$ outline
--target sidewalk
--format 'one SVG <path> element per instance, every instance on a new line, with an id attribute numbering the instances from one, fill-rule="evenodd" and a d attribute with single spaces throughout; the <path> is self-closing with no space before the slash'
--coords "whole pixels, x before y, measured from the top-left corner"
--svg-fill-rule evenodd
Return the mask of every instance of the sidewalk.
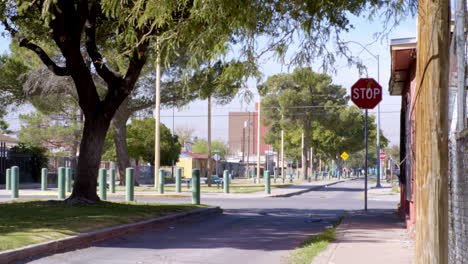
<path id="1" fill-rule="evenodd" d="M 380 209 L 374 209 L 367 211 L 356 211 L 346 216 L 341 224 L 337 227 L 337 240 L 331 243 L 327 249 L 314 259 L 313 264 L 346 264 L 350 263 L 367 264 L 373 264 L 377 263 L 382 264 L 400 264 L 413 263 L 413 249 L 414 245 L 412 240 L 410 240 L 403 223 L 394 212 L 394 210 Z"/>
<path id="2" fill-rule="evenodd" d="M 351 179 L 337 179 L 333 180 L 329 180 L 313 181 L 309 183 L 303 183 L 280 188 L 271 188 L 271 194 L 267 194 L 263 191 L 251 193 L 201 193 L 201 198 L 257 198 L 280 197 L 286 197 L 299 194 L 327 186 L 336 184 L 344 181 L 353 180 Z M 28 185 L 25 189 L 24 186 L 20 186 L 19 197 L 26 196 L 57 196 L 57 191 L 53 190 L 41 191 L 39 186 Z M 165 192 L 164 194 L 160 194 L 155 191 L 135 191 L 135 197 L 170 197 L 179 198 L 192 196 L 192 192 L 183 192 L 179 193 L 175 192 Z M 108 197 L 125 196 L 125 191 L 118 191 L 113 194 L 108 191 L 107 194 Z M 11 191 L 0 188 L 0 195 L 8 196 L 11 195 Z M 259 186 L 263 186 L 263 184 L 259 184 Z"/>

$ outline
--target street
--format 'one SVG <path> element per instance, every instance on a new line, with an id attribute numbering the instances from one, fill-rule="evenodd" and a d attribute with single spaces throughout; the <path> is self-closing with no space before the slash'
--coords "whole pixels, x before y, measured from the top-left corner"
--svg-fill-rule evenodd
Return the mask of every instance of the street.
<path id="1" fill-rule="evenodd" d="M 89 248 L 54 255 L 22 263 L 84 263 L 194 263 L 285 263 L 290 252 L 309 236 L 323 230 L 334 223 L 349 210 L 359 210 L 363 208 L 363 180 L 355 180 L 338 184 L 303 194 L 287 198 L 227 199 L 204 199 L 201 203 L 221 206 L 224 210 L 224 214 L 207 219 L 177 224 L 161 230 L 149 230 L 142 234 L 135 234 L 98 244 Z M 389 209 L 396 208 L 396 199 L 375 199 L 371 196 L 369 202 L 369 209 Z M 189 203 L 189 198 L 140 198 L 139 201 L 146 201 L 170 203 Z"/>

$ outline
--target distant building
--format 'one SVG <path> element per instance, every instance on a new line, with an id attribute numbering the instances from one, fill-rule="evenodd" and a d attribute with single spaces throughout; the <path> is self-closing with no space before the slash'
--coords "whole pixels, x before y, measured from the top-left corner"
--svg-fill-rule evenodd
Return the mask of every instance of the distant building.
<path id="1" fill-rule="evenodd" d="M 16 138 L 15 138 L 0 134 L 0 142 L 5 143 L 5 145 L 8 149 L 9 148 L 13 147 L 19 144 L 21 142 Z"/>
<path id="2" fill-rule="evenodd" d="M 206 155 L 188 152 L 182 152 L 179 156 L 179 160 L 176 164 L 176 167 L 181 168 L 182 168 L 182 176 L 186 178 L 191 178 L 192 176 L 192 170 L 196 168 L 201 170 L 200 171 L 200 176 L 203 177 L 207 177 L 207 172 L 208 156 Z M 211 160 L 211 167 L 214 168 L 215 164 L 214 160 Z"/>
<path id="3" fill-rule="evenodd" d="M 257 142 L 260 140 L 260 155 L 264 156 L 266 151 L 271 151 L 271 146 L 265 143 L 263 139 L 268 134 L 268 127 L 261 125 L 260 128 L 260 139 L 258 137 L 258 111 L 253 112 L 229 112 L 229 121 L 228 142 L 230 149 L 232 155 L 233 153 L 233 158 L 238 158 L 242 161 L 246 160 L 248 154 L 251 160 L 253 155 L 256 161 L 257 149 Z"/>

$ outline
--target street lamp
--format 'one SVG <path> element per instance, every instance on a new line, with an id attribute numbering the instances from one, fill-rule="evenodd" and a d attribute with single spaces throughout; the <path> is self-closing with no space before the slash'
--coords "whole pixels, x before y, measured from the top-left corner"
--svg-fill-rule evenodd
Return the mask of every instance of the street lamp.
<path id="1" fill-rule="evenodd" d="M 379 188 L 383 186 L 381 186 L 380 177 L 380 103 L 376 106 L 378 107 L 377 112 L 377 149 L 376 153 L 377 157 L 377 181 L 376 188 Z M 377 82 L 380 83 L 379 76 L 380 71 L 379 66 L 379 55 L 376 55 L 369 51 L 365 46 L 358 42 L 354 41 L 345 41 L 347 42 L 342 42 L 343 44 L 348 43 L 352 43 L 356 44 L 361 47 L 369 54 L 374 58 L 377 60 Z"/>

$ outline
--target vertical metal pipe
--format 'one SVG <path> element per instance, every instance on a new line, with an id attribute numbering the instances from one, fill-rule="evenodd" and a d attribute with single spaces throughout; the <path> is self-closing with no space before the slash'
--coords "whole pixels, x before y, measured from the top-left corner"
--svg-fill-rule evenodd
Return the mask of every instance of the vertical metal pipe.
<path id="1" fill-rule="evenodd" d="M 134 169 L 132 168 L 127 168 L 126 171 L 126 201 L 134 201 Z"/>
<path id="2" fill-rule="evenodd" d="M 110 180 L 109 178 L 110 182 L 110 191 L 111 193 L 115 193 L 116 192 L 115 190 L 116 172 L 114 168 L 111 168 L 109 174 Z"/>
<path id="3" fill-rule="evenodd" d="M 193 169 L 192 172 L 192 183 L 193 181 L 192 188 L 192 204 L 199 205 L 200 203 L 200 170 L 198 169 Z"/>
<path id="4" fill-rule="evenodd" d="M 165 193 L 164 192 L 164 183 L 165 185 L 164 171 L 165 170 L 161 169 L 159 171 L 159 177 L 158 192 L 161 194 Z"/>
<path id="5" fill-rule="evenodd" d="M 224 191 L 224 193 L 229 193 L 229 182 L 230 184 L 229 172 L 228 170 L 224 170 L 223 175 Z"/>
<path id="6" fill-rule="evenodd" d="M 369 110 L 365 109 L 365 122 L 364 126 L 365 136 L 365 184 L 364 182 L 365 187 L 364 200 L 365 200 L 364 209 L 365 210 L 367 211 L 367 189 L 368 171 L 368 111 Z"/>
<path id="7" fill-rule="evenodd" d="M 66 188 L 65 183 L 66 185 L 65 176 L 65 168 L 63 167 L 59 167 L 58 170 L 58 191 L 58 199 L 65 199 L 65 194 Z"/>
<path id="8" fill-rule="evenodd" d="M 19 196 L 19 167 L 17 166 L 13 166 L 11 169 L 11 185 L 12 189 L 11 196 L 13 198 L 18 198 Z"/>
<path id="9" fill-rule="evenodd" d="M 182 168 L 177 168 L 176 171 L 176 192 L 179 193 L 181 192 L 181 182 L 182 172 Z"/>
<path id="10" fill-rule="evenodd" d="M 42 168 L 41 171 L 41 190 L 43 191 L 47 190 L 48 184 L 47 178 L 48 174 L 48 172 L 47 168 Z"/>
<path id="11" fill-rule="evenodd" d="M 465 70 L 466 64 L 466 37 L 465 28 L 466 0 L 456 0 L 456 19 L 455 23 L 456 43 L 457 70 L 457 128 L 459 132 L 467 127 L 466 120 L 466 86 L 465 82 L 466 78 Z"/>
<path id="12" fill-rule="evenodd" d="M 101 200 L 107 200 L 107 191 L 106 187 L 107 181 L 106 176 L 107 172 L 106 169 L 102 168 L 100 169 L 99 170 L 99 195 Z"/>

